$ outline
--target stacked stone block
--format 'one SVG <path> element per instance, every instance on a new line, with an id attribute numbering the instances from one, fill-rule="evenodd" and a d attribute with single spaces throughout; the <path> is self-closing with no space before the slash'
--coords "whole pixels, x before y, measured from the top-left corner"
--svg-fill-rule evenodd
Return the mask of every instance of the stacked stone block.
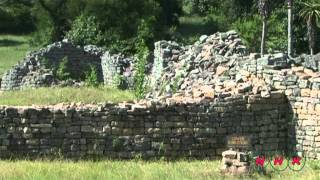
<path id="1" fill-rule="evenodd" d="M 127 58 L 120 54 L 112 55 L 108 52 L 105 52 L 101 59 L 101 64 L 103 71 L 104 84 L 119 87 L 123 89 L 130 89 L 134 87 L 134 78 L 133 59 L 131 58 Z"/>
<path id="2" fill-rule="evenodd" d="M 36 108 L 0 107 L 0 155 L 4 158 L 11 155 L 32 156 L 61 154 L 67 157 L 77 157 L 98 156 L 114 158 L 133 158 L 139 156 L 146 158 L 162 157 L 175 158 L 183 157 L 210 158 L 220 157 L 222 152 L 226 150 L 226 136 L 233 134 L 249 134 L 252 138 L 252 151 L 267 152 L 278 150 L 286 151 L 287 129 L 285 118 L 287 107 L 283 96 L 275 94 L 273 98 L 265 99 L 255 96 L 245 97 L 235 97 L 231 99 L 212 102 L 204 102 L 200 104 L 178 104 L 172 105 L 160 103 L 152 103 L 148 105 L 139 105 L 129 104 L 120 106 L 111 104 L 92 108 L 61 108 L 57 109 L 50 107 Z"/>

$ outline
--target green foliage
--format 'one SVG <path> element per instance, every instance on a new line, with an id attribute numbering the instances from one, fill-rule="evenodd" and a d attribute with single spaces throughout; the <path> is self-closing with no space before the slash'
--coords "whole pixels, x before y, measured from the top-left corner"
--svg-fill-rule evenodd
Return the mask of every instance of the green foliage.
<path id="1" fill-rule="evenodd" d="M 277 11 L 269 17 L 268 26 L 269 26 L 268 30 L 266 46 L 268 48 L 268 52 L 271 53 L 275 51 L 281 51 L 285 52 L 287 44 L 287 27 L 285 22 L 281 21 L 285 13 L 281 11 Z M 262 27 L 261 19 L 259 15 L 255 15 L 255 16 L 243 19 L 238 20 L 232 24 L 232 28 L 239 32 L 244 42 L 247 46 L 251 52 L 258 52 L 260 48 L 261 36 L 261 28 L 256 27 Z"/>
<path id="2" fill-rule="evenodd" d="M 86 15 L 83 14 L 78 17 L 75 20 L 71 26 L 71 30 L 66 34 L 66 38 L 70 39 L 73 42 L 78 45 L 83 45 L 94 44 L 96 45 L 101 44 L 102 34 L 102 33 L 95 17 L 94 16 Z"/>
<path id="3" fill-rule="evenodd" d="M 58 78 L 56 79 L 62 80 L 66 80 L 70 78 L 69 66 L 69 62 L 68 57 L 64 57 L 60 62 L 58 65 L 58 66 L 55 70 L 55 76 Z"/>
<path id="4" fill-rule="evenodd" d="M 73 18 L 69 12 L 68 3 L 70 1 L 61 0 L 57 0 L 53 1 L 49 0 L 36 0 L 32 8 L 32 13 L 36 20 L 37 24 L 37 30 L 34 34 L 33 45 L 41 46 L 47 44 L 61 40 L 64 36 L 64 34 L 70 27 L 70 20 Z"/>
<path id="5" fill-rule="evenodd" d="M 113 76 L 112 83 L 112 87 L 116 88 L 120 88 L 121 90 L 121 85 L 122 85 L 124 80 L 122 75 L 117 74 Z"/>
<path id="6" fill-rule="evenodd" d="M 94 66 L 90 66 L 90 70 L 89 71 L 85 73 L 85 84 L 88 86 L 95 87 L 99 86 L 98 76 L 96 68 Z"/>
<path id="7" fill-rule="evenodd" d="M 27 5 L 18 3 L 8 3 L 1 6 L 0 4 L 0 33 L 13 33 L 22 34 L 29 33 L 35 30 L 35 26 L 33 18 L 31 14 L 30 8 Z"/>
<path id="8" fill-rule="evenodd" d="M 51 35 L 52 35 L 53 31 L 53 24 L 49 17 L 48 17 L 47 13 L 38 6 L 36 6 L 32 8 L 32 12 L 34 17 L 36 21 L 36 32 L 35 30 L 32 34 L 31 33 L 32 37 L 29 42 L 30 45 L 34 47 L 41 47 L 49 44 L 53 42 L 54 41 Z"/>
<path id="9" fill-rule="evenodd" d="M 316 22 L 315 23 L 319 22 L 320 18 L 320 3 L 316 3 L 315 1 L 310 0 L 307 2 L 301 2 L 301 3 L 303 6 L 302 10 L 300 11 L 299 15 L 307 21 L 311 19 L 312 19 Z"/>
<path id="10" fill-rule="evenodd" d="M 49 60 L 48 58 L 42 57 L 40 60 L 41 66 L 42 66 L 48 69 L 52 67 L 52 65 Z"/>
<path id="11" fill-rule="evenodd" d="M 179 87 L 178 86 L 179 81 L 180 81 L 182 76 L 180 75 L 179 75 L 175 77 L 173 81 L 172 88 L 172 92 L 175 93 L 176 93 Z"/>
<path id="12" fill-rule="evenodd" d="M 111 52 L 120 52 L 133 55 L 136 51 L 135 45 L 138 40 L 139 27 L 141 26 L 141 21 L 146 21 L 145 25 L 149 28 L 151 33 L 146 37 L 145 41 L 149 48 L 152 48 L 154 41 L 161 39 L 165 36 L 168 29 L 173 25 L 178 24 L 178 18 L 181 13 L 181 5 L 180 0 L 128 0 L 124 1 L 104 0 L 84 0 L 80 1 L 74 0 L 69 0 L 62 3 L 62 0 L 53 1 L 45 0 L 39 0 L 33 7 L 34 16 L 37 17 L 37 31 L 34 35 L 33 45 L 42 45 L 50 43 L 54 41 L 60 40 L 65 36 L 71 39 L 77 44 L 83 45 L 88 44 L 94 44 L 104 46 Z"/>
<path id="13" fill-rule="evenodd" d="M 309 43 L 309 45 L 311 56 L 312 54 L 313 56 L 317 41 L 316 38 L 317 27 L 317 23 L 319 23 L 320 17 L 320 3 L 317 2 L 312 0 L 307 1 L 309 2 L 301 2 L 302 6 L 302 8 L 299 14 L 305 21 L 307 25 L 307 31 Z"/>
<path id="14" fill-rule="evenodd" d="M 212 34 L 218 31 L 226 31 L 232 28 L 236 29 L 242 34 L 251 50 L 257 51 L 257 47 L 260 37 L 261 22 L 256 21 L 259 13 L 258 5 L 258 1 L 254 0 L 127 0 L 123 1 L 109 0 L 38 0 L 34 1 L 22 0 L 8 0 L 9 4 L 0 4 L 0 33 L 24 33 L 36 30 L 33 34 L 33 39 L 29 42 L 33 46 L 42 46 L 60 40 L 65 37 L 69 38 L 77 44 L 83 45 L 88 44 L 94 44 L 105 47 L 113 53 L 120 52 L 131 55 L 136 53 L 140 49 L 135 45 L 143 38 L 150 51 L 153 47 L 153 43 L 158 40 L 173 40 L 188 44 L 192 43 L 196 40 L 203 34 Z M 269 1 L 272 11 L 271 18 L 268 22 L 269 31 L 267 34 L 267 45 L 269 53 L 276 50 L 285 50 L 286 42 L 287 21 L 286 10 L 286 0 L 278 0 L 276 1 Z M 299 53 L 307 52 L 308 45 L 307 30 L 308 25 L 302 21 L 302 18 L 294 18 L 293 28 L 293 38 L 294 52 Z M 320 4 L 315 0 L 298 0 L 294 4 L 293 13 L 296 17 L 303 8 L 303 4 L 308 3 L 313 6 Z M 315 37 L 314 44 L 315 51 L 320 51 L 320 38 Z M 318 21 L 318 27 L 314 27 L 315 34 L 320 33 L 319 20 Z M 313 15 L 320 14 L 314 11 Z"/>
<path id="15" fill-rule="evenodd" d="M 212 34 L 218 31 L 218 24 L 212 17 L 208 15 L 207 17 L 195 16 L 185 16 L 180 18 L 180 24 L 177 29 L 177 33 L 172 33 L 171 37 L 174 37 L 176 41 L 181 42 L 185 44 L 192 44 L 198 40 L 201 35 L 206 34 Z"/>
<path id="16" fill-rule="evenodd" d="M 207 13 L 207 12 L 210 8 L 210 6 L 214 4 L 213 3 L 211 0 L 185 0 L 184 3 L 184 9 L 186 13 L 190 15 L 193 14 L 203 15 Z"/>
<path id="17" fill-rule="evenodd" d="M 240 33 L 241 37 L 248 48 L 253 52 L 258 52 L 258 51 L 260 47 L 261 32 L 261 28 L 256 28 L 262 26 L 262 23 L 259 16 L 257 15 L 252 18 L 248 18 L 241 20 L 236 21 L 232 26 L 236 31 Z"/>
<path id="18" fill-rule="evenodd" d="M 146 77 L 145 73 L 145 68 L 149 54 L 149 50 L 147 46 L 145 44 L 143 40 L 140 45 L 139 43 L 139 49 L 136 58 L 137 61 L 135 65 L 136 69 L 136 72 L 134 78 L 134 88 L 135 94 L 137 98 L 142 98 L 145 96 L 146 90 L 146 82 L 145 84 Z"/>

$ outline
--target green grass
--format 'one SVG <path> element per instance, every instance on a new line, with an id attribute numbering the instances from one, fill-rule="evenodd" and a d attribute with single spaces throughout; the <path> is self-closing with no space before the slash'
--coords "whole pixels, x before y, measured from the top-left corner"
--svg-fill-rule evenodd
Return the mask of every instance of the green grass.
<path id="1" fill-rule="evenodd" d="M 28 36 L 7 35 L 0 35 L 0 77 L 9 69 L 19 61 L 23 59 L 25 56 L 27 51 L 30 51 L 31 49 L 28 44 Z"/>
<path id="2" fill-rule="evenodd" d="M 21 106 L 34 105 L 52 105 L 64 102 L 65 103 L 69 103 L 73 102 L 78 103 L 78 102 L 87 103 L 98 103 L 102 102 L 111 101 L 117 103 L 117 102 L 133 100 L 135 95 L 129 91 L 124 91 L 112 88 L 106 87 L 101 87 L 95 88 L 87 87 L 75 88 L 67 87 L 65 88 L 46 88 L 30 89 L 18 91 L 10 91 L 0 92 L 0 104 L 3 105 Z"/>
<path id="3" fill-rule="evenodd" d="M 220 179 L 278 179 L 297 180 L 302 179 L 307 180 L 320 179 L 320 171 L 317 165 L 319 165 L 319 161 L 309 161 L 305 168 L 299 172 L 295 172 L 287 170 L 282 172 L 272 172 L 268 170 L 266 175 L 255 173 L 251 176 L 241 177 L 224 176 L 219 173 L 220 161 L 178 161 L 174 162 L 158 161 L 143 161 L 139 160 L 125 161 L 113 161 L 109 160 L 96 162 L 90 161 L 80 161 L 76 162 L 63 160 L 47 161 L 33 161 L 19 160 L 17 161 L 0 161 L 0 179 L 14 179 L 19 180 L 23 179 L 42 180 L 44 179 L 49 180 L 71 179 L 84 180 L 97 179 L 128 180 L 187 180 L 195 179 L 199 180 L 206 179 L 211 179 L 213 180 Z"/>

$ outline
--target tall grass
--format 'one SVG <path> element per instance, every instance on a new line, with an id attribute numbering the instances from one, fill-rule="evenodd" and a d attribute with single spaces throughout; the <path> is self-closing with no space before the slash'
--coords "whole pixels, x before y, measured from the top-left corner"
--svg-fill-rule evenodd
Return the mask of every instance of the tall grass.
<path id="1" fill-rule="evenodd" d="M 58 88 L 51 88 L 46 88 L 30 89 L 18 91 L 6 91 L 0 93 L 0 105 L 14 105 L 18 106 L 37 105 L 52 105 L 60 103 L 69 103 L 73 102 L 76 103 L 80 102 L 85 103 L 98 103 L 102 102 L 111 101 L 117 103 L 117 102 L 133 100 L 135 95 L 129 91 L 125 91 L 107 87 L 97 87 L 99 88 L 92 87 L 70 88 L 72 87 Z"/>
<path id="2" fill-rule="evenodd" d="M 82 180 L 98 179 L 127 180 L 189 180 L 198 179 L 196 180 L 209 179 L 215 180 L 224 179 L 284 179 L 297 180 L 301 179 L 308 180 L 315 180 L 320 179 L 320 173 L 319 169 L 313 169 L 311 164 L 319 164 L 319 161 L 309 161 L 305 168 L 299 172 L 295 172 L 287 170 L 282 172 L 275 172 L 267 171 L 266 175 L 255 173 L 251 176 L 240 177 L 224 176 L 219 173 L 220 161 L 183 161 L 185 160 L 171 162 L 161 161 L 143 161 L 139 160 L 129 161 L 113 161 L 109 160 L 96 162 L 90 161 L 79 161 L 75 162 L 71 161 L 25 161 L 0 161 L 0 179 L 12 179 L 21 180 L 25 179 L 40 180 L 46 179 L 47 180 L 73 179 Z"/>
<path id="3" fill-rule="evenodd" d="M 0 35 L 0 77 L 9 69 L 19 61 L 23 59 L 23 57 L 25 57 L 27 51 L 31 50 L 31 49 L 28 44 L 28 36 L 7 35 Z"/>

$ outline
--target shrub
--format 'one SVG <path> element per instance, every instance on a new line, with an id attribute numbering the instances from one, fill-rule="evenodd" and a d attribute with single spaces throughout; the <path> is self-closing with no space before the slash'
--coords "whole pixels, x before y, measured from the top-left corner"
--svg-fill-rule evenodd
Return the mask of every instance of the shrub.
<path id="1" fill-rule="evenodd" d="M 102 38 L 102 34 L 100 30 L 100 27 L 96 20 L 95 16 L 86 15 L 82 14 L 76 18 L 71 26 L 71 30 L 66 34 L 66 37 L 76 44 L 80 45 L 95 44 L 95 45 L 99 44 Z"/>
<path id="2" fill-rule="evenodd" d="M 134 78 L 134 88 L 135 94 L 137 98 L 143 98 L 146 92 L 145 77 L 145 68 L 149 54 L 149 50 L 143 40 L 142 43 L 138 46 L 140 47 L 136 56 L 136 60 L 137 60 L 135 65 L 136 69 L 136 72 Z"/>
<path id="3" fill-rule="evenodd" d="M 29 44 L 34 47 L 41 47 L 51 43 L 52 41 L 50 34 L 52 34 L 53 28 L 52 30 L 51 24 L 50 26 L 48 22 L 48 26 L 41 28 L 41 30 L 36 31 L 32 33 L 31 38 L 29 40 Z"/>
<path id="4" fill-rule="evenodd" d="M 66 80 L 70 78 L 70 72 L 68 72 L 68 67 L 69 61 L 67 57 L 64 57 L 59 64 L 55 71 L 55 77 L 56 75 L 57 79 L 62 80 Z"/>
<path id="5" fill-rule="evenodd" d="M 85 74 L 85 83 L 87 86 L 96 87 L 99 85 L 97 72 L 95 67 L 94 66 L 90 66 L 89 72 L 88 70 Z"/>
<path id="6" fill-rule="evenodd" d="M 112 87 L 121 89 L 122 83 L 123 85 L 123 80 L 124 80 L 122 75 L 118 74 L 117 74 L 113 76 L 112 83 Z"/>

